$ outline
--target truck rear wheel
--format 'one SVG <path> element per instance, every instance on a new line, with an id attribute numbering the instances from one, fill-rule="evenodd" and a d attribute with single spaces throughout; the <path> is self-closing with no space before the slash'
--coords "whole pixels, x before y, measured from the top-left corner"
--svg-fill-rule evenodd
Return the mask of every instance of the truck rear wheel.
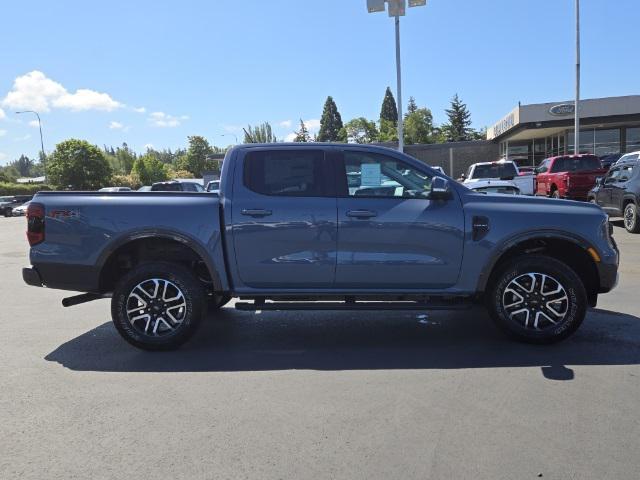
<path id="1" fill-rule="evenodd" d="M 493 277 L 494 283 L 487 296 L 487 306 L 490 314 L 497 325 L 511 337 L 524 342 L 542 344 L 558 342 L 573 334 L 584 320 L 588 302 L 586 291 L 581 279 L 568 265 L 551 257 L 540 255 L 528 255 L 514 258 Z"/>
<path id="2" fill-rule="evenodd" d="M 115 287 L 111 305 L 113 322 L 120 335 L 129 343 L 139 348 L 147 350 L 172 350 L 184 343 L 194 334 L 206 310 L 206 295 L 200 282 L 189 270 L 178 264 L 158 262 L 139 265 L 126 274 Z"/>

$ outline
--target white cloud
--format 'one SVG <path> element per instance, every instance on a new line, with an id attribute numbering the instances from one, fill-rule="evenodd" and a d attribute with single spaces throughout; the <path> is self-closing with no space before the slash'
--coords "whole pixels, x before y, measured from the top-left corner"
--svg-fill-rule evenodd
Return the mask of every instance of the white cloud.
<path id="1" fill-rule="evenodd" d="M 295 139 L 297 135 L 296 133 L 289 133 L 285 138 L 285 142 L 293 142 Z"/>
<path id="2" fill-rule="evenodd" d="M 182 120 L 187 120 L 189 117 L 185 115 L 178 117 L 162 112 L 154 112 L 149 115 L 149 120 L 153 126 L 160 127 L 176 127 L 180 125 Z"/>
<path id="3" fill-rule="evenodd" d="M 70 94 L 65 87 L 49 78 L 43 73 L 39 71 L 32 71 L 15 79 L 12 89 L 1 102 L 3 106 L 18 109 L 30 109 L 42 112 L 48 112 L 52 107 L 69 109 L 73 111 L 96 110 L 112 111 L 124 105 L 116 101 L 107 94 L 88 89 L 79 89 Z"/>
<path id="4" fill-rule="evenodd" d="M 290 120 L 284 120 L 279 123 L 280 126 L 284 128 L 291 128 L 292 124 L 292 121 Z"/>
<path id="5" fill-rule="evenodd" d="M 304 120 L 304 122 L 306 126 L 309 131 L 314 131 L 319 130 L 320 126 L 320 120 L 318 119 L 307 119 L 309 120 Z"/>
<path id="6" fill-rule="evenodd" d="M 119 129 L 123 129 L 124 127 L 125 126 L 121 123 L 116 121 L 111 121 L 108 126 L 109 129 L 117 130 Z"/>
<path id="7" fill-rule="evenodd" d="M 0 107 L 0 119 L 4 119 L 6 116 L 5 112 Z"/>
<path id="8" fill-rule="evenodd" d="M 36 120 L 32 120 L 28 122 L 28 124 L 30 127 L 37 128 L 39 127 L 39 122 Z"/>
<path id="9" fill-rule="evenodd" d="M 26 134 L 26 135 L 14 138 L 14 141 L 18 142 L 25 141 L 31 138 L 31 136 L 30 134 Z"/>
<path id="10" fill-rule="evenodd" d="M 6 135 L 7 134 L 7 130 L 0 129 L 0 137 L 2 137 Z"/>
<path id="11" fill-rule="evenodd" d="M 134 106 L 133 111 L 134 111 L 138 113 L 144 113 L 146 112 L 146 108 L 144 107 L 139 107 L 135 108 Z"/>
<path id="12" fill-rule="evenodd" d="M 237 133 L 243 130 L 243 128 L 242 126 L 232 125 L 223 125 L 223 128 L 225 132 L 230 133 Z"/>

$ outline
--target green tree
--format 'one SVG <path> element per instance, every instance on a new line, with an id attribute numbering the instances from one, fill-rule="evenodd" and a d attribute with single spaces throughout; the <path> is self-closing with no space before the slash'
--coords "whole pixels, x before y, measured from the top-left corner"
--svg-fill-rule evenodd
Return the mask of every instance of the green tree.
<path id="1" fill-rule="evenodd" d="M 278 138 L 272 133 L 272 128 L 269 122 L 265 122 L 261 124 L 254 127 L 248 125 L 247 129 L 243 129 L 245 137 L 244 138 L 244 143 L 276 143 Z"/>
<path id="2" fill-rule="evenodd" d="M 345 124 L 344 129 L 349 143 L 357 143 L 362 144 L 374 142 L 378 139 L 379 134 L 374 121 L 370 121 L 363 117 L 359 117 L 351 120 Z"/>
<path id="3" fill-rule="evenodd" d="M 431 111 L 426 108 L 416 108 L 413 112 L 406 114 L 404 121 L 404 140 L 406 144 L 422 144 L 433 143 L 434 139 L 432 138 L 433 126 L 433 120 Z"/>
<path id="4" fill-rule="evenodd" d="M 456 93 L 451 102 L 451 108 L 446 110 L 448 121 L 442 128 L 444 134 L 447 142 L 465 141 L 473 139 L 471 135 L 472 130 L 470 127 L 471 123 L 470 119 L 471 115 L 466 105 L 462 102 Z"/>
<path id="5" fill-rule="evenodd" d="M 141 184 L 146 185 L 150 185 L 155 182 L 164 181 L 169 178 L 168 172 L 165 164 L 158 158 L 151 154 L 148 153 L 137 158 L 134 162 L 131 172 L 133 176 L 138 178 Z"/>
<path id="6" fill-rule="evenodd" d="M 58 144 L 53 152 L 48 158 L 46 167 L 48 180 L 51 184 L 60 187 L 70 186 L 75 189 L 94 190 L 102 187 L 108 184 L 112 175 L 112 170 L 103 153 L 98 147 L 83 140 L 69 139 Z"/>
<path id="7" fill-rule="evenodd" d="M 407 113 L 404 115 L 406 116 L 412 113 L 415 113 L 418 109 L 417 105 L 413 96 L 410 96 L 409 99 L 407 107 Z"/>
<path id="8" fill-rule="evenodd" d="M 303 120 L 301 118 L 300 120 L 300 127 L 299 131 L 295 132 L 296 136 L 293 141 L 295 142 L 299 142 L 306 143 L 311 141 L 311 138 L 307 128 Z"/>
<path id="9" fill-rule="evenodd" d="M 208 141 L 203 136 L 188 136 L 189 146 L 185 154 L 179 158 L 176 164 L 177 169 L 181 170 L 185 170 L 190 172 L 197 177 L 201 177 L 204 170 L 213 169 L 215 163 L 208 159 L 208 156 L 214 152 Z"/>
<path id="10" fill-rule="evenodd" d="M 380 116 L 380 121 L 385 120 L 392 123 L 395 126 L 397 126 L 398 118 L 398 112 L 396 102 L 394 97 L 389 86 L 388 88 L 387 86 L 381 109 Z"/>
<path id="11" fill-rule="evenodd" d="M 328 96 L 325 102 L 322 115 L 320 122 L 320 129 L 317 136 L 317 141 L 322 142 L 327 142 L 346 141 L 345 133 L 342 127 L 344 127 L 341 116 L 338 110 L 335 102 L 331 96 Z"/>
<path id="12" fill-rule="evenodd" d="M 10 165 L 14 166 L 18 172 L 21 177 L 27 177 L 31 176 L 31 173 L 35 163 L 23 154 L 18 159 L 10 163 Z"/>
<path id="13" fill-rule="evenodd" d="M 379 132 L 379 142 L 394 142 L 398 140 L 397 124 L 396 126 L 392 121 L 384 119 L 380 119 Z"/>

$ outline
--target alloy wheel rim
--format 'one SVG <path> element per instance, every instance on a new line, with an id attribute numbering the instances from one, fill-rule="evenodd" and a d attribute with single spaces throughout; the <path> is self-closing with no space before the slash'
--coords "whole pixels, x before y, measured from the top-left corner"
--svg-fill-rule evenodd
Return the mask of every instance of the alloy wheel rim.
<path id="1" fill-rule="evenodd" d="M 554 327 L 565 321 L 569 308 L 569 298 L 563 285 L 555 278 L 547 274 L 530 272 L 520 275 L 510 281 L 503 293 L 502 300 L 502 306 L 509 319 L 526 329 L 543 330 Z"/>
<path id="2" fill-rule="evenodd" d="M 628 206 L 625 210 L 624 216 L 625 226 L 629 229 L 633 228 L 634 222 L 634 213 L 632 208 Z"/>
<path id="3" fill-rule="evenodd" d="M 132 327 L 144 335 L 154 337 L 167 336 L 173 334 L 181 325 L 187 314 L 187 306 L 185 297 L 182 291 L 176 284 L 165 279 L 153 278 L 142 281 L 133 288 L 129 294 L 126 303 L 127 318 Z"/>

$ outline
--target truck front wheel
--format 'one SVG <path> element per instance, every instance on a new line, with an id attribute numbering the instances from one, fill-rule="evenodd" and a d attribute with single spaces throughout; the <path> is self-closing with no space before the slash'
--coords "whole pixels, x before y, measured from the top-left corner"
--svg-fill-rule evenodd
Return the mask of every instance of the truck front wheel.
<path id="1" fill-rule="evenodd" d="M 585 288 L 580 278 L 568 265 L 554 258 L 542 255 L 529 255 L 513 258 L 493 276 L 493 284 L 489 291 L 486 299 L 489 312 L 496 324 L 511 337 L 524 342 L 541 344 L 559 342 L 574 333 L 584 320 L 588 301 Z"/>
<path id="2" fill-rule="evenodd" d="M 625 228 L 628 232 L 633 233 L 640 233 L 640 219 L 638 213 L 638 207 L 634 203 L 630 203 L 626 205 L 623 213 L 624 217 L 624 222 Z"/>
<path id="3" fill-rule="evenodd" d="M 184 343 L 194 334 L 206 310 L 206 294 L 198 279 L 187 269 L 178 264 L 159 262 L 139 265 L 127 273 L 117 284 L 114 290 L 111 305 L 113 322 L 120 335 L 129 343 L 139 348 L 147 350 L 172 350 Z"/>

